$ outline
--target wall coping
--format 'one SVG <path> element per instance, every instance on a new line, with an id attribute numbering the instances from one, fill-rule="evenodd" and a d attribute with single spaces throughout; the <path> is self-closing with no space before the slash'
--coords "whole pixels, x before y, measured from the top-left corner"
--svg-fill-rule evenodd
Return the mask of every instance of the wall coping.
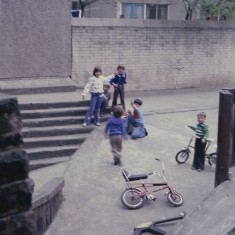
<path id="1" fill-rule="evenodd" d="M 177 21 L 163 20 L 159 21 L 155 20 L 140 20 L 122 19 L 118 19 L 112 18 L 108 19 L 100 18 L 76 18 L 78 19 L 72 18 L 72 22 L 71 22 L 73 27 L 122 27 L 151 28 L 190 28 L 211 29 L 235 29 L 235 24 L 232 22 L 226 22 L 204 21 Z"/>
<path id="2" fill-rule="evenodd" d="M 60 177 L 55 177 L 53 178 L 40 188 L 33 194 L 33 198 L 32 209 L 34 209 L 46 203 L 57 194 L 61 191 L 64 186 L 64 179 Z"/>

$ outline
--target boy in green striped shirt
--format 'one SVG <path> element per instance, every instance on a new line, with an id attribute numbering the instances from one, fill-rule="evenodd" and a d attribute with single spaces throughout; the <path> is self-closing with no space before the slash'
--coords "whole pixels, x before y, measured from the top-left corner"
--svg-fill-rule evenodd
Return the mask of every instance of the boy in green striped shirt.
<path id="1" fill-rule="evenodd" d="M 193 164 L 191 169 L 194 170 L 200 171 L 204 170 L 205 155 L 206 139 L 207 138 L 209 133 L 207 124 L 205 124 L 206 117 L 206 113 L 205 112 L 201 112 L 197 114 L 198 125 L 197 123 L 196 127 L 190 126 L 189 127 L 195 131 L 197 137 L 195 141 L 195 148 Z"/>

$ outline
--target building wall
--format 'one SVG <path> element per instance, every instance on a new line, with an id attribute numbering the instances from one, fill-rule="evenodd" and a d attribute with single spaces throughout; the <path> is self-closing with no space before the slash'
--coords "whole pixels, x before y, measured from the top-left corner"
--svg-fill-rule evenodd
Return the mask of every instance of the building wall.
<path id="1" fill-rule="evenodd" d="M 168 19 L 171 20 L 184 20 L 185 18 L 185 11 L 184 7 L 180 1 L 182 0 L 176 0 L 173 4 L 171 0 L 160 0 L 162 1 L 156 0 L 134 0 L 136 1 L 128 0 L 117 1 L 119 0 L 112 1 L 108 1 L 98 0 L 86 7 L 85 13 L 85 17 L 89 18 L 120 18 L 120 2 L 125 3 L 135 3 L 156 4 L 168 4 Z M 196 13 L 193 15 L 195 20 L 196 19 L 200 16 L 198 15 L 200 14 Z"/>
<path id="2" fill-rule="evenodd" d="M 71 18 L 70 11 L 71 5 L 70 0 L 16 0 L 6 1 L 8 0 L 0 0 L 0 74 L 0 78 L 41 77 L 68 77 L 71 73 Z"/>
<path id="3" fill-rule="evenodd" d="M 168 89 L 194 87 L 226 85 L 235 83 L 235 26 L 232 24 L 223 24 L 209 22 L 165 21 L 145 20 L 99 19 L 81 19 L 72 21 L 72 36 L 73 58 L 72 79 L 80 86 L 84 86 L 92 72 L 94 66 L 99 65 L 103 68 L 104 75 L 107 75 L 115 71 L 117 65 L 120 63 L 125 65 L 129 76 L 126 90 L 145 90 Z"/>

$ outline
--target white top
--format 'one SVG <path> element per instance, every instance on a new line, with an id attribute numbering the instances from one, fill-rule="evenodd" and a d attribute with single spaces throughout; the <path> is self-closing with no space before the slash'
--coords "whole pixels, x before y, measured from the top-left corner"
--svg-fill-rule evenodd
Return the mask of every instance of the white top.
<path id="1" fill-rule="evenodd" d="M 89 79 L 82 93 L 83 97 L 84 96 L 89 93 L 103 93 L 103 84 L 105 83 L 109 83 L 109 82 L 113 76 L 113 74 L 106 77 L 102 76 L 101 76 L 97 78 L 98 77 L 93 76 L 90 78 Z"/>

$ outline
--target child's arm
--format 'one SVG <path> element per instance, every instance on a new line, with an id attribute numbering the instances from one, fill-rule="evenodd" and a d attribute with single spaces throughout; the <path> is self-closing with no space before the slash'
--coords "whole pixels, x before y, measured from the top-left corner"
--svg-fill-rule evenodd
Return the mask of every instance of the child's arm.
<path id="1" fill-rule="evenodd" d="M 115 86 L 113 87 L 118 87 L 118 86 L 115 82 L 115 76 L 111 78 L 113 79 L 110 80 L 110 85 Z"/>
<path id="2" fill-rule="evenodd" d="M 134 103 L 135 102 L 131 101 L 131 105 L 134 110 L 137 110 L 138 109 Z"/>
<path id="3" fill-rule="evenodd" d="M 92 81 L 91 77 L 85 86 L 84 90 L 83 88 L 82 97 L 84 101 L 85 97 L 90 91 Z"/>
<path id="4" fill-rule="evenodd" d="M 209 129 L 207 124 L 205 124 L 204 127 L 204 138 L 208 138 L 209 134 Z"/>
<path id="5" fill-rule="evenodd" d="M 109 127 L 109 120 L 108 120 L 105 126 L 105 135 L 109 134 L 108 133 Z"/>
<path id="6" fill-rule="evenodd" d="M 102 78 L 104 83 L 107 82 L 107 83 L 111 81 L 111 80 L 114 76 L 114 74 L 111 74 L 105 77 L 104 75 Z"/>
<path id="7" fill-rule="evenodd" d="M 186 125 L 194 131 L 196 131 L 196 127 L 188 125 Z"/>

